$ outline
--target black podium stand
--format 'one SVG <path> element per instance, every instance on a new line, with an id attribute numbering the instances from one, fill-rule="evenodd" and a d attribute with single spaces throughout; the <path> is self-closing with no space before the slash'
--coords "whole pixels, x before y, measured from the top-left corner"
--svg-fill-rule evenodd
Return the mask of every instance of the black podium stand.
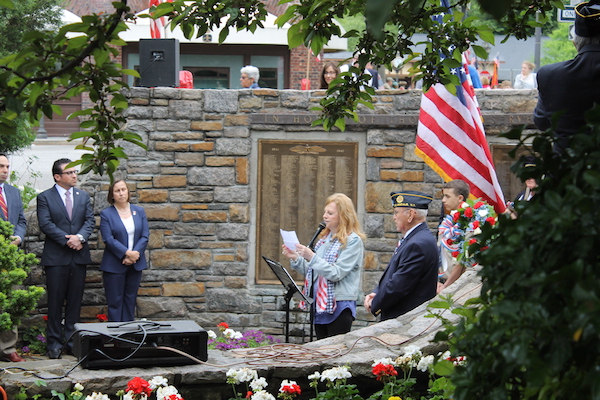
<path id="1" fill-rule="evenodd" d="M 286 343 L 289 343 L 289 319 L 290 307 L 289 307 L 292 297 L 296 297 L 297 300 L 306 302 L 306 304 L 312 306 L 313 299 L 305 296 L 296 284 L 287 270 L 278 262 L 263 256 L 262 257 L 283 285 L 287 290 L 285 297 L 286 309 L 285 332 L 285 339 Z"/>

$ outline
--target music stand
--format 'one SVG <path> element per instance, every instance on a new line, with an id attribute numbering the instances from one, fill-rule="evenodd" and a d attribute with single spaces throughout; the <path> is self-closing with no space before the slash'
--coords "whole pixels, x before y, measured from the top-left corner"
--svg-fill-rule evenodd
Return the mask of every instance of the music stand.
<path id="1" fill-rule="evenodd" d="M 300 301 L 305 301 L 308 305 L 312 304 L 313 300 L 303 294 L 299 287 L 298 287 L 289 273 L 280 263 L 264 256 L 261 256 L 287 290 L 285 297 L 286 308 L 285 335 L 285 339 L 286 343 L 289 343 L 289 317 L 290 309 L 289 305 L 292 297 L 294 297 Z"/>

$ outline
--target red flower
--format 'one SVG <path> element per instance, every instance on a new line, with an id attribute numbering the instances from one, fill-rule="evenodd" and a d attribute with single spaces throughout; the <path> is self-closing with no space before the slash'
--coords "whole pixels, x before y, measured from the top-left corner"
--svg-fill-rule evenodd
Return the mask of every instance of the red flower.
<path id="1" fill-rule="evenodd" d="M 42 315 L 42 319 L 45 321 L 48 321 L 48 317 L 49 316 L 45 315 L 43 317 Z"/>
<path id="2" fill-rule="evenodd" d="M 288 385 L 283 385 L 280 390 L 281 392 L 289 394 L 301 394 L 301 389 L 299 385 L 295 384 L 290 384 Z"/>
<path id="3" fill-rule="evenodd" d="M 478 202 L 474 204 L 474 208 L 477 209 L 484 205 L 485 204 L 481 201 L 478 201 Z"/>
<path id="4" fill-rule="evenodd" d="M 486 222 L 490 224 L 492 226 L 494 226 L 496 222 L 496 219 L 493 217 L 488 217 L 487 219 L 486 217 Z"/>
<path id="5" fill-rule="evenodd" d="M 460 253 L 459 251 L 455 251 L 451 253 L 454 258 L 458 257 Z"/>
<path id="6" fill-rule="evenodd" d="M 446 242 L 448 246 L 452 246 L 454 243 L 453 239 L 447 239 Z"/>
<path id="7" fill-rule="evenodd" d="M 249 399 L 250 399 L 253 393 L 252 391 L 247 391 L 246 398 Z"/>
<path id="8" fill-rule="evenodd" d="M 457 212 L 453 214 L 453 222 L 458 222 L 458 221 L 460 217 L 459 213 Z"/>
<path id="9" fill-rule="evenodd" d="M 473 229 L 477 229 L 479 227 L 480 223 L 478 220 L 475 220 L 473 223 Z"/>
<path id="10" fill-rule="evenodd" d="M 150 387 L 150 384 L 145 380 L 141 378 L 137 377 L 134 378 L 128 382 L 128 384 L 126 392 L 133 391 L 135 395 L 136 394 L 144 394 L 148 397 L 150 395 L 152 391 Z"/>
<path id="11" fill-rule="evenodd" d="M 377 376 L 376 377 L 377 380 L 381 380 L 384 377 L 393 376 L 397 376 L 398 374 L 397 370 L 395 369 L 393 365 L 379 363 L 372 368 L 372 373 Z"/>
<path id="12" fill-rule="evenodd" d="M 106 314 L 97 314 L 96 318 L 101 322 L 105 322 L 108 321 L 108 318 Z"/>
<path id="13" fill-rule="evenodd" d="M 229 328 L 229 326 L 226 322 L 222 322 L 217 325 L 217 326 L 220 330 L 224 330 Z"/>
<path id="14" fill-rule="evenodd" d="M 469 244 L 472 245 L 476 243 L 478 241 L 474 238 L 472 238 L 469 240 Z"/>
<path id="15" fill-rule="evenodd" d="M 165 398 L 167 400 L 184 400 L 184 398 L 177 394 L 172 394 Z"/>
<path id="16" fill-rule="evenodd" d="M 469 207 L 464 210 L 464 214 L 467 218 L 471 218 L 473 215 L 473 209 L 470 207 Z"/>

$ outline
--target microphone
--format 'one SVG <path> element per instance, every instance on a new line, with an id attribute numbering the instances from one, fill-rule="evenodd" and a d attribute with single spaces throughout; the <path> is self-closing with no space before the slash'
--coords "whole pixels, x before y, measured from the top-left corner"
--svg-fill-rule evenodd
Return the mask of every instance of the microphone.
<path id="1" fill-rule="evenodd" d="M 314 251 L 314 245 L 316 241 L 316 240 L 320 234 L 326 226 L 324 222 L 320 222 L 322 223 L 319 223 L 318 227 L 315 233 L 309 243 L 307 247 L 312 251 Z"/>

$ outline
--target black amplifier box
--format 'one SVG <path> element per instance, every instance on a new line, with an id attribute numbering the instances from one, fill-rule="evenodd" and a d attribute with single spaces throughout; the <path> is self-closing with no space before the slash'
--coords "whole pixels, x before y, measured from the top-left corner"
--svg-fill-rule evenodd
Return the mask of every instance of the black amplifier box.
<path id="1" fill-rule="evenodd" d="M 186 354 L 206 362 L 208 358 L 207 347 L 208 333 L 193 321 L 186 320 L 180 321 L 153 321 L 137 320 L 139 321 L 99 323 L 81 323 L 75 324 L 75 335 L 73 341 L 73 353 L 81 362 L 81 367 L 92 369 L 167 366 L 195 364 L 196 362 L 180 353 Z M 165 347 L 170 349 L 159 348 Z"/>

